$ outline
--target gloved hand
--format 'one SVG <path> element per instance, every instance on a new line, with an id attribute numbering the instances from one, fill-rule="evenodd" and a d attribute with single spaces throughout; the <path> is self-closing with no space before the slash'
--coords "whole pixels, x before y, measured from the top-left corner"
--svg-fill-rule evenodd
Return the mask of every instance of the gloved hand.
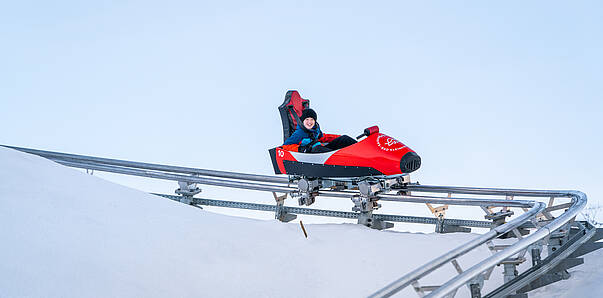
<path id="1" fill-rule="evenodd" d="M 323 153 L 331 151 L 333 151 L 323 145 L 325 145 L 325 143 L 318 143 L 311 147 L 311 153 Z"/>
<path id="2" fill-rule="evenodd" d="M 298 152 L 303 153 L 310 153 L 312 148 L 311 146 L 306 145 L 304 146 L 300 145 L 298 149 Z"/>
<path id="3" fill-rule="evenodd" d="M 315 140 L 313 141 L 309 138 L 303 138 L 300 145 L 298 151 L 304 153 L 311 153 L 313 148 L 317 147 L 318 146 L 322 146 L 326 144 L 319 142 Z"/>
<path id="4" fill-rule="evenodd" d="M 303 139 L 302 140 L 300 146 L 306 146 L 308 145 L 313 141 L 309 138 L 305 138 Z"/>

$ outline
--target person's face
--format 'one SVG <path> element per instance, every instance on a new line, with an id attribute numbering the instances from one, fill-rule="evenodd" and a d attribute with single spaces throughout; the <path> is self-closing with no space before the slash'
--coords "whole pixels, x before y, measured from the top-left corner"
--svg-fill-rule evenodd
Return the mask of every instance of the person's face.
<path id="1" fill-rule="evenodd" d="M 309 117 L 305 119 L 304 119 L 303 123 L 306 129 L 311 129 L 313 128 L 315 124 L 315 120 L 313 118 Z"/>

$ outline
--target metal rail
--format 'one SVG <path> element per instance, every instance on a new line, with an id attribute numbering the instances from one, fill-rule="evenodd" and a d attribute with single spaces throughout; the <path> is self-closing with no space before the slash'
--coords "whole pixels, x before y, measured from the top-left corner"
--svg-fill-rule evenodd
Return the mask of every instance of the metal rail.
<path id="1" fill-rule="evenodd" d="M 58 160 L 57 162 L 63 165 L 77 168 L 88 169 L 121 174 L 159 179 L 203 184 L 208 185 L 253 190 L 273 192 L 281 192 L 288 193 L 296 190 L 296 188 L 271 184 L 252 183 L 248 182 L 222 179 L 210 178 L 160 172 L 153 170 L 146 170 L 131 168 L 120 166 L 106 165 L 88 162 L 66 161 Z"/>
<path id="2" fill-rule="evenodd" d="M 411 186 L 415 191 L 419 190 L 431 192 L 446 192 L 470 194 L 480 194 L 495 195 L 555 197 L 572 197 L 572 204 L 566 212 L 543 227 L 512 245 L 466 270 L 435 289 L 427 297 L 444 297 L 453 293 L 459 288 L 489 269 L 525 249 L 529 246 L 541 240 L 572 220 L 585 205 L 587 200 L 586 195 L 576 191 L 542 191 L 480 188 L 427 186 Z M 466 243 L 447 253 L 427 263 L 386 286 L 369 297 L 389 297 L 435 270 L 488 241 L 498 237 L 507 231 L 517 228 L 518 224 L 531 219 L 544 210 L 544 203 L 534 202 L 534 207 L 528 212 L 508 223 L 498 227 L 483 235 Z"/>
<path id="3" fill-rule="evenodd" d="M 519 291 L 524 287 L 528 285 L 539 276 L 558 265 L 565 259 L 567 258 L 582 245 L 591 239 L 596 234 L 597 229 L 589 223 L 585 225 L 580 224 L 583 229 L 578 232 L 561 247 L 555 251 L 544 260 L 524 272 L 516 278 L 504 284 L 485 296 L 483 298 L 502 298 L 507 296 L 507 293 Z"/>
<path id="4" fill-rule="evenodd" d="M 531 245 L 548 236 L 553 232 L 572 220 L 585 205 L 587 200 L 585 194 L 577 191 L 566 192 L 565 195 L 571 196 L 573 205 L 565 212 L 550 223 L 527 236 L 506 249 L 505 249 L 475 265 L 453 278 L 431 293 L 428 297 L 443 297 L 449 294 L 465 284 L 482 272 L 496 265 L 518 253 L 522 250 L 526 249 Z M 546 192 L 546 195 L 550 195 L 550 192 Z"/>
<path id="5" fill-rule="evenodd" d="M 426 297 L 454 296 L 459 286 L 468 285 L 496 265 L 516 255 L 520 255 L 533 245 L 569 224 L 586 204 L 586 195 L 577 191 L 560 191 L 434 186 L 410 184 L 404 188 L 404 192 L 439 193 L 447 193 L 449 197 L 378 193 L 373 198 L 385 201 L 473 206 L 479 206 L 490 216 L 497 215 L 490 212 L 492 207 L 503 207 L 502 213 L 510 208 L 521 208 L 526 212 L 506 223 L 499 221 L 490 222 L 471 220 L 417 217 L 380 214 L 373 214 L 374 219 L 378 220 L 413 223 L 444 224 L 469 227 L 491 228 L 490 231 L 425 264 L 388 285 L 370 297 L 388 297 L 411 284 L 420 296 L 426 295 L 418 284 L 418 280 L 449 262 L 453 263 L 459 274 L 440 286 L 422 287 L 431 292 Z M 9 146 L 5 147 L 48 158 L 67 166 L 144 177 L 190 183 L 295 195 L 300 190 L 290 186 L 289 178 L 163 165 L 78 155 Z M 346 218 L 358 218 L 360 213 L 283 206 L 277 198 L 277 205 L 272 205 L 193 198 L 191 194 L 188 198 L 191 204 L 279 212 Z M 512 233 L 518 238 L 517 242 L 497 252 L 463 272 L 456 260 L 461 256 L 485 243 L 490 243 L 493 239 Z M 493 297 L 499 297 L 513 293 L 522 285 L 543 273 L 544 269 L 536 269 L 526 273 L 521 282 L 499 288 Z M 357 192 L 333 190 L 319 190 L 316 195 L 339 198 L 350 198 L 358 196 Z M 461 194 L 495 196 L 505 196 L 507 199 L 492 199 L 451 197 L 451 194 Z M 552 198 L 547 209 L 544 203 L 532 200 L 513 200 L 513 197 Z M 552 206 L 552 201 L 558 197 L 571 198 L 571 203 Z M 576 245 L 564 248 L 564 254 L 558 254 L 558 258 L 566 257 L 576 249 Z M 519 230 L 528 227 L 537 227 L 536 231 L 524 237 Z M 549 212 L 566 208 L 565 212 L 555 219 Z M 182 201 L 183 196 L 160 195 L 169 199 Z M 556 264 L 557 260 L 549 260 L 547 268 Z M 588 239 L 583 237 L 573 242 L 582 243 Z M 538 221 L 541 216 L 546 217 L 546 221 Z M 592 232 L 583 234 L 592 236 Z"/>
<path id="6" fill-rule="evenodd" d="M 504 189 L 490 188 L 468 187 L 444 186 L 420 185 L 409 185 L 407 190 L 414 191 L 441 193 L 453 193 L 464 194 L 487 195 L 513 196 L 530 197 L 572 197 L 572 191 L 566 190 L 537 190 L 515 189 Z"/>
<path id="7" fill-rule="evenodd" d="M 466 243 L 427 263 L 398 279 L 370 296 L 371 297 L 389 297 L 398 292 L 412 283 L 450 262 L 465 254 L 479 246 L 489 241 L 518 227 L 540 212 L 545 209 L 545 204 L 540 202 L 534 202 L 531 209 L 517 218 L 507 223 L 497 227 L 482 235 Z"/>
<path id="8" fill-rule="evenodd" d="M 60 164 L 71 167 L 101 171 L 136 176 L 166 180 L 181 181 L 223 187 L 272 192 L 290 193 L 297 192 L 297 188 L 263 183 L 254 183 L 224 179 L 220 179 L 165 173 L 156 171 L 126 168 L 121 166 L 102 165 L 97 163 L 56 160 Z M 475 206 L 510 207 L 527 208 L 532 206 L 532 201 L 493 199 L 465 198 L 458 197 L 452 198 L 428 196 L 393 195 L 389 194 L 378 194 L 377 197 L 384 201 L 390 201 L 410 203 L 424 203 Z M 340 198 L 350 198 L 358 194 L 351 192 L 326 190 L 322 190 L 317 193 L 321 196 Z"/>
<path id="9" fill-rule="evenodd" d="M 245 180 L 251 181 L 287 184 L 290 181 L 285 177 L 281 177 L 262 175 L 231 172 L 186 167 L 176 166 L 171 166 L 151 163 L 137 162 L 81 155 L 71 154 L 18 147 L 4 145 L 0 145 L 1 146 L 40 156 L 53 160 L 73 161 L 88 162 L 109 165 L 160 171 L 177 173 L 195 175 L 225 178 Z"/>

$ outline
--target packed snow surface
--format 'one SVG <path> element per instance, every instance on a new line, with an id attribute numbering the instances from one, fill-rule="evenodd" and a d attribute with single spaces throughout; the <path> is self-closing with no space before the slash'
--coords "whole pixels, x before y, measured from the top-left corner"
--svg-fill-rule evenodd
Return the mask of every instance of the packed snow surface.
<path id="1" fill-rule="evenodd" d="M 305 239 L 298 222 L 262 221 L 216 214 L 119 185 L 57 164 L 39 157 L 0 147 L 0 297 L 325 297 L 364 297 L 435 257 L 473 238 L 476 234 L 430 234 L 377 231 L 355 224 L 323 224 L 306 226 L 309 236 Z M 453 275 L 454 267 L 448 266 L 423 281 L 427 284 L 436 284 Z M 489 254 L 485 247 L 460 262 L 472 263 Z M 399 297 L 417 297 L 411 288 L 400 293 Z M 465 288 L 459 291 L 459 297 L 468 296 Z"/>
<path id="2" fill-rule="evenodd" d="M 584 260 L 584 264 L 580 265 L 569 270 L 571 274 L 570 279 L 560 281 L 536 290 L 529 292 L 529 298 L 563 298 L 586 297 L 603 297 L 603 248 L 583 256 Z"/>

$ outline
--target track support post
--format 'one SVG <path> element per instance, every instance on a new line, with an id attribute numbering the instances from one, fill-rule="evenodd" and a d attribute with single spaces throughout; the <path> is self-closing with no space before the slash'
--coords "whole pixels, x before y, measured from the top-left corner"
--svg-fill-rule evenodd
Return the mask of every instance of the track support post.
<path id="1" fill-rule="evenodd" d="M 532 246 L 531 250 L 532 266 L 535 266 L 541 263 L 541 249 L 540 245 L 536 245 Z"/>
<path id="2" fill-rule="evenodd" d="M 201 190 L 197 185 L 196 183 L 186 182 L 182 181 L 178 181 L 179 187 L 179 188 L 175 190 L 175 193 L 181 195 L 180 202 L 186 204 L 193 205 L 193 196 L 201 192 Z"/>
<path id="3" fill-rule="evenodd" d="M 569 240 L 570 224 L 569 222 L 558 229 L 554 231 L 549 235 L 548 240 L 547 246 L 549 255 L 553 253 L 563 245 Z"/>
<path id="4" fill-rule="evenodd" d="M 471 298 L 481 298 L 481 290 L 483 286 L 484 280 L 484 276 L 485 275 L 481 274 L 474 278 L 473 280 L 469 281 L 467 285 L 469 289 L 471 294 Z"/>
<path id="5" fill-rule="evenodd" d="M 437 220 L 435 228 L 435 233 L 452 233 L 459 232 L 470 233 L 471 229 L 470 228 L 454 225 L 446 224 L 445 222 L 446 212 L 450 206 L 447 204 L 438 207 L 434 207 L 431 203 L 425 203 L 429 209 L 431 213 L 435 216 Z M 452 198 L 452 193 L 448 193 L 448 198 Z"/>
<path id="6" fill-rule="evenodd" d="M 512 216 L 515 213 L 512 211 L 500 211 L 498 212 L 490 213 L 485 216 L 485 219 L 490 220 L 492 220 L 493 224 L 493 228 L 501 225 L 505 223 L 506 221 L 506 217 Z"/>
<path id="7" fill-rule="evenodd" d="M 281 195 L 280 196 L 273 192 L 273 196 L 274 196 L 276 202 L 275 215 L 275 219 L 276 219 L 282 222 L 289 222 L 297 218 L 297 215 L 288 213 L 284 209 L 284 201 L 287 197 L 287 194 Z"/>
<path id="8" fill-rule="evenodd" d="M 393 227 L 393 223 L 375 219 L 373 216 L 373 211 L 381 207 L 378 203 L 378 199 L 376 195 L 382 190 L 382 186 L 378 183 L 371 183 L 363 181 L 358 184 L 360 195 L 358 196 L 353 196 L 352 199 L 355 205 L 352 210 L 359 213 L 358 218 L 358 223 L 374 229 L 381 230 L 391 228 Z"/>
<path id="9" fill-rule="evenodd" d="M 504 267 L 503 272 L 504 278 L 504 282 L 506 283 L 514 279 L 518 274 L 518 272 L 516 268 L 516 264 L 512 263 L 504 263 L 503 265 Z"/>

